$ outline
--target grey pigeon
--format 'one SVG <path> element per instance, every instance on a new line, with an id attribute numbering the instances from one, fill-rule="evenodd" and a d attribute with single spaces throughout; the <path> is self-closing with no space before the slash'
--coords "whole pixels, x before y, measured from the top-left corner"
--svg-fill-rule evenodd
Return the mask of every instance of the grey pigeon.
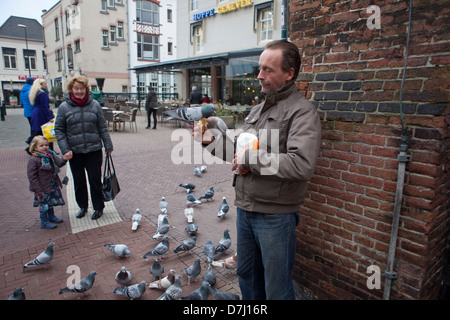
<path id="1" fill-rule="evenodd" d="M 156 289 L 166 289 L 171 285 L 174 283 L 175 277 L 175 271 L 176 270 L 172 269 L 168 272 L 170 273 L 165 277 L 159 280 L 154 281 L 149 284 L 149 288 Z"/>
<path id="2" fill-rule="evenodd" d="M 149 270 L 150 274 L 152 274 L 155 278 L 155 280 L 160 279 L 162 274 L 164 273 L 164 269 L 163 265 L 160 264 L 157 258 L 155 258 L 153 263 Z"/>
<path id="3" fill-rule="evenodd" d="M 137 230 L 138 227 L 141 222 L 142 218 L 142 216 L 139 209 L 136 209 L 136 212 L 133 214 L 132 219 L 132 229 L 133 231 Z"/>
<path id="4" fill-rule="evenodd" d="M 221 291 L 211 286 L 209 286 L 209 290 L 215 300 L 240 300 L 240 297 L 237 295 L 229 292 L 223 291 Z"/>
<path id="5" fill-rule="evenodd" d="M 55 244 L 54 242 L 50 242 L 47 247 L 46 250 L 41 253 L 35 258 L 31 261 L 24 265 L 23 268 L 24 269 L 41 265 L 45 265 L 50 262 L 53 258 L 53 247 Z"/>
<path id="6" fill-rule="evenodd" d="M 175 278 L 174 283 L 167 288 L 166 291 L 156 300 L 178 300 L 181 298 L 182 292 L 182 288 L 180 280 L 182 276 L 178 274 Z"/>
<path id="7" fill-rule="evenodd" d="M 169 247 L 169 243 L 167 235 L 166 234 L 163 238 L 163 240 L 159 243 L 150 251 L 143 256 L 143 259 L 145 259 L 151 256 L 158 256 L 161 261 L 163 258 L 162 256 L 168 251 Z"/>
<path id="8" fill-rule="evenodd" d="M 121 258 L 125 257 L 130 256 L 130 252 L 126 244 L 106 244 L 103 246 L 111 250 L 117 258 Z"/>
<path id="9" fill-rule="evenodd" d="M 203 203 L 199 200 L 197 198 L 191 191 L 190 189 L 187 189 L 187 200 L 188 204 L 194 205 L 198 204 L 202 204 Z"/>
<path id="10" fill-rule="evenodd" d="M 18 287 L 14 290 L 13 294 L 8 297 L 8 300 L 26 300 L 25 295 L 23 292 L 23 288 L 22 287 Z"/>
<path id="11" fill-rule="evenodd" d="M 190 283 L 191 279 L 195 279 L 200 273 L 201 271 L 200 258 L 196 258 L 196 259 L 193 265 L 190 266 L 181 270 L 183 272 L 188 276 L 188 285 L 190 285 Z"/>
<path id="12" fill-rule="evenodd" d="M 170 229 L 170 226 L 168 222 L 168 218 L 166 214 L 163 218 L 162 222 L 159 224 L 156 232 L 154 236 L 153 235 L 153 239 L 158 239 L 162 236 L 166 234 Z"/>
<path id="13" fill-rule="evenodd" d="M 223 237 L 220 240 L 218 244 L 215 249 L 215 254 L 222 253 L 231 247 L 231 239 L 229 235 L 229 230 L 225 228 Z"/>
<path id="14" fill-rule="evenodd" d="M 205 199 L 207 201 L 214 200 L 212 199 L 214 195 L 214 188 L 212 187 L 210 187 L 209 190 L 208 190 L 200 197 L 197 199 L 200 200 Z"/>
<path id="15" fill-rule="evenodd" d="M 169 117 L 165 120 L 172 120 L 172 119 L 184 121 L 192 123 L 201 119 L 210 117 L 216 110 L 218 108 L 212 104 L 207 104 L 200 107 L 181 107 L 176 110 L 170 110 L 163 112 Z"/>
<path id="16" fill-rule="evenodd" d="M 207 282 L 202 282 L 202 283 L 201 287 L 193 291 L 193 292 L 186 296 L 181 298 L 181 300 L 208 300 L 209 290 L 209 283 Z"/>
<path id="17" fill-rule="evenodd" d="M 66 292 L 77 293 L 83 293 L 83 296 L 87 296 L 86 292 L 90 289 L 91 289 L 93 285 L 95 280 L 95 276 L 97 273 L 96 271 L 92 271 L 86 278 L 84 278 L 70 286 L 64 288 L 59 291 L 59 294 L 68 293 Z"/>
<path id="18" fill-rule="evenodd" d="M 162 197 L 160 202 L 159 205 L 160 211 L 166 214 L 167 214 L 168 208 L 168 203 L 165 199 L 165 197 Z"/>
<path id="19" fill-rule="evenodd" d="M 217 129 L 215 130 L 211 130 L 214 136 L 222 135 L 227 132 L 228 128 L 224 121 L 219 117 L 214 117 L 216 116 L 212 117 L 209 117 L 207 120 L 207 128 L 210 129 Z"/>
<path id="20" fill-rule="evenodd" d="M 191 235 L 196 235 L 198 231 L 198 225 L 194 223 L 190 223 L 192 224 L 188 224 L 185 228 L 185 230 L 189 235 L 193 236 Z"/>
<path id="21" fill-rule="evenodd" d="M 202 176 L 202 172 L 200 168 L 196 165 L 194 167 L 194 175 L 199 176 L 197 177 L 201 177 Z"/>
<path id="22" fill-rule="evenodd" d="M 214 246 L 210 240 L 208 239 L 206 244 L 204 247 L 204 252 L 207 258 L 208 264 L 211 265 L 211 264 L 214 260 L 214 256 L 215 250 Z"/>
<path id="23" fill-rule="evenodd" d="M 146 281 L 141 281 L 140 283 L 124 287 L 116 287 L 113 291 L 113 293 L 123 295 L 131 300 L 137 299 L 141 297 L 145 291 L 146 289 L 146 285 L 147 285 Z"/>
<path id="24" fill-rule="evenodd" d="M 116 274 L 115 279 L 116 282 L 121 285 L 126 285 L 131 281 L 132 277 L 132 275 L 130 271 L 126 270 L 126 266 L 122 266 L 121 270 Z"/>
<path id="25" fill-rule="evenodd" d="M 228 205 L 225 197 L 223 197 L 223 200 L 219 207 L 219 211 L 217 217 L 221 218 L 225 217 L 226 213 L 228 213 L 229 209 L 229 205 Z"/>
<path id="26" fill-rule="evenodd" d="M 179 184 L 179 186 L 185 188 L 185 189 L 189 189 L 194 190 L 196 186 L 194 184 L 190 183 L 186 183 L 182 184 Z"/>
<path id="27" fill-rule="evenodd" d="M 182 241 L 182 243 L 174 250 L 173 251 L 174 253 L 185 252 L 186 252 L 194 248 L 196 243 L 196 236 L 192 236 L 191 238 L 188 238 Z"/>
<path id="28" fill-rule="evenodd" d="M 202 281 L 206 281 L 207 282 L 213 287 L 215 286 L 216 282 L 216 277 L 212 269 L 210 268 L 208 268 L 205 273 L 203 277 L 202 276 Z"/>

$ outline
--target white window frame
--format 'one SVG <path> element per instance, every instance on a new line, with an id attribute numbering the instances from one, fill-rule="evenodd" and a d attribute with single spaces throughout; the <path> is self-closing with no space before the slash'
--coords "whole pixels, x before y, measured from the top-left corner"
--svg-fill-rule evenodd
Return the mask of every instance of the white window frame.
<path id="1" fill-rule="evenodd" d="M 201 26 L 195 26 L 193 32 L 194 46 L 194 50 L 196 54 L 197 53 L 203 52 L 203 27 Z"/>
<path id="2" fill-rule="evenodd" d="M 2 47 L 2 52 L 4 59 L 3 58 L 5 69 L 17 69 L 17 53 L 16 48 L 10 48 Z M 5 53 L 5 49 L 13 50 L 14 52 L 14 54 Z M 8 59 L 8 63 L 9 65 L 8 67 L 6 62 Z"/>
<path id="3" fill-rule="evenodd" d="M 106 30 L 102 30 L 102 48 L 109 48 L 109 34 L 108 30 L 104 29 Z"/>
<path id="4" fill-rule="evenodd" d="M 198 9 L 198 0 L 190 0 L 191 4 L 190 2 L 190 7 L 191 11 L 199 10 Z"/>
<path id="5" fill-rule="evenodd" d="M 26 65 L 29 65 L 31 70 L 36 70 L 36 52 L 35 50 L 25 49 L 23 51 L 25 65 L 25 69 L 28 70 L 28 66 Z M 29 54 L 27 55 L 26 56 L 26 51 Z M 31 56 L 30 54 L 31 52 Z"/>
<path id="6" fill-rule="evenodd" d="M 123 40 L 124 38 L 124 23 L 121 21 L 119 21 L 117 27 L 117 39 L 119 39 Z"/>
<path id="7" fill-rule="evenodd" d="M 110 42 L 111 44 L 115 44 L 117 39 L 117 30 L 116 26 L 112 25 L 110 25 Z"/>
<path id="8" fill-rule="evenodd" d="M 259 29 L 259 37 L 261 42 L 265 42 L 270 41 L 273 39 L 273 13 L 271 9 L 272 8 L 268 8 L 260 11 L 260 15 L 258 27 Z"/>

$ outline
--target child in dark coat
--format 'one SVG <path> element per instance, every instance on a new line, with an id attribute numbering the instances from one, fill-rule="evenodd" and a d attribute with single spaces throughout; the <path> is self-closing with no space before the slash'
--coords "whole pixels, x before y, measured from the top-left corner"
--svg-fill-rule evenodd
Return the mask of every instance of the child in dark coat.
<path id="1" fill-rule="evenodd" d="M 33 206 L 39 208 L 41 223 L 41 228 L 50 229 L 56 228 L 56 224 L 64 221 L 54 215 L 53 207 L 65 205 L 61 190 L 62 184 L 58 174 L 59 168 L 65 165 L 67 161 L 59 158 L 55 152 L 49 149 L 49 143 L 46 137 L 38 135 L 34 137 L 30 145 L 29 151 L 32 155 L 29 160 L 27 167 L 27 174 L 30 184 L 29 189 L 35 194 Z"/>

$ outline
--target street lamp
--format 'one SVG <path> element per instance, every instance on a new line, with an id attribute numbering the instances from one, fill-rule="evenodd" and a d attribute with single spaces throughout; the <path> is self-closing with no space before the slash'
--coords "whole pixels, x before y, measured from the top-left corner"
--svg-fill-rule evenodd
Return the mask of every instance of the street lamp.
<path id="1" fill-rule="evenodd" d="M 28 46 L 27 33 L 27 26 L 22 24 L 18 24 L 17 26 L 23 28 L 24 28 L 25 32 L 26 48 L 27 52 L 28 66 L 29 77 L 31 77 L 31 69 L 30 62 L 28 54 L 29 54 Z"/>

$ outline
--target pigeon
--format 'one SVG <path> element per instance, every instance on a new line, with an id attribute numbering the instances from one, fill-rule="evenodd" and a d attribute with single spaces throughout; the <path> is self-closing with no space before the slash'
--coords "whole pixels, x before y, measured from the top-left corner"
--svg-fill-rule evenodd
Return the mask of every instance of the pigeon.
<path id="1" fill-rule="evenodd" d="M 193 193 L 192 194 L 190 189 L 187 189 L 187 198 L 188 204 L 194 205 L 198 204 L 202 204 L 203 203 L 199 200 L 197 198 Z"/>
<path id="2" fill-rule="evenodd" d="M 190 183 L 186 183 L 182 184 L 179 184 L 179 186 L 185 188 L 185 189 L 189 189 L 194 190 L 196 186 L 194 184 Z"/>
<path id="3" fill-rule="evenodd" d="M 166 234 L 169 230 L 170 228 L 170 224 L 169 226 L 167 215 L 165 215 L 162 222 L 158 226 L 157 230 L 154 236 L 153 235 L 153 239 L 158 239 L 162 236 Z"/>
<path id="4" fill-rule="evenodd" d="M 213 200 L 212 197 L 213 199 L 214 193 L 214 188 L 212 187 L 210 187 L 209 190 L 206 191 L 202 196 L 197 199 L 200 200 L 204 199 L 208 201 Z"/>
<path id="5" fill-rule="evenodd" d="M 103 246 L 111 250 L 117 258 L 121 258 L 130 256 L 130 252 L 126 244 L 106 244 Z"/>
<path id="6" fill-rule="evenodd" d="M 175 250 L 173 250 L 174 253 L 185 252 L 186 252 L 194 248 L 196 243 L 196 236 L 192 236 L 191 238 L 188 238 L 184 240 L 183 241 Z"/>
<path id="7" fill-rule="evenodd" d="M 146 285 L 147 285 L 146 281 L 142 281 L 139 283 L 124 287 L 116 287 L 113 291 L 113 293 L 123 295 L 131 300 L 137 299 L 141 297 L 145 291 L 146 289 Z"/>
<path id="8" fill-rule="evenodd" d="M 205 165 L 203 166 L 202 167 L 201 165 L 200 170 L 202 174 L 206 172 L 207 170 L 207 166 Z"/>
<path id="9" fill-rule="evenodd" d="M 132 277 L 132 275 L 130 271 L 127 271 L 125 266 L 122 266 L 121 270 L 116 274 L 115 279 L 116 282 L 121 285 L 126 285 L 131 281 Z"/>
<path id="10" fill-rule="evenodd" d="M 165 216 L 166 217 L 168 218 L 168 215 L 162 212 L 158 215 L 158 219 L 157 226 L 159 227 L 163 221 Z"/>
<path id="11" fill-rule="evenodd" d="M 162 197 L 160 202 L 159 205 L 160 211 L 166 214 L 167 214 L 168 208 L 168 204 L 166 200 L 165 201 L 165 197 Z"/>
<path id="12" fill-rule="evenodd" d="M 225 197 L 223 197 L 223 200 L 219 207 L 219 211 L 217 216 L 218 218 L 222 218 L 225 217 L 226 213 L 228 213 L 229 209 L 229 205 L 228 205 Z"/>
<path id="13" fill-rule="evenodd" d="M 163 112 L 169 117 L 165 120 L 170 120 L 174 119 L 192 123 L 201 119 L 210 117 L 216 110 L 218 108 L 212 104 L 207 104 L 200 107 L 181 107 L 176 110 L 170 110 Z"/>
<path id="14" fill-rule="evenodd" d="M 214 254 L 215 250 L 214 246 L 210 240 L 208 239 L 206 244 L 204 247 L 204 252 L 207 258 L 208 264 L 211 265 L 211 264 L 214 260 Z"/>
<path id="15" fill-rule="evenodd" d="M 190 266 L 181 270 L 183 272 L 188 276 L 188 285 L 190 285 L 190 283 L 191 279 L 195 279 L 200 273 L 201 271 L 200 258 L 196 258 L 196 259 L 193 265 Z"/>
<path id="16" fill-rule="evenodd" d="M 149 271 L 155 278 L 155 280 L 161 279 L 161 275 L 164 273 L 164 269 L 163 265 L 160 264 L 157 258 L 155 258 L 153 263 Z"/>
<path id="17" fill-rule="evenodd" d="M 203 281 L 201 287 L 193 291 L 193 292 L 186 296 L 181 298 L 181 300 L 208 300 L 209 292 L 209 283 L 205 281 Z"/>
<path id="18" fill-rule="evenodd" d="M 200 168 L 196 165 L 194 167 L 194 175 L 200 177 L 202 177 L 202 172 Z"/>
<path id="19" fill-rule="evenodd" d="M 215 249 L 215 254 L 222 253 L 231 247 L 231 239 L 229 235 L 229 230 L 225 228 L 223 237 L 220 240 L 218 244 Z"/>
<path id="20" fill-rule="evenodd" d="M 22 287 L 18 287 L 14 290 L 13 294 L 8 297 L 8 300 L 26 300 L 24 292 Z"/>
<path id="21" fill-rule="evenodd" d="M 207 120 L 207 128 L 210 129 L 217 129 L 215 130 L 211 130 L 214 136 L 218 135 L 222 135 L 227 132 L 228 128 L 224 121 L 219 117 L 209 117 Z"/>
<path id="22" fill-rule="evenodd" d="M 205 273 L 203 277 L 202 276 L 202 281 L 206 281 L 207 282 L 213 287 L 215 286 L 216 282 L 216 277 L 212 269 L 210 268 L 208 268 Z"/>
<path id="23" fill-rule="evenodd" d="M 86 278 L 84 278 L 70 286 L 60 289 L 59 294 L 68 293 L 66 292 L 79 293 L 83 293 L 83 296 L 87 296 L 89 294 L 85 293 L 90 289 L 91 289 L 93 285 L 95 280 L 95 276 L 97 273 L 96 271 L 92 271 Z"/>
<path id="24" fill-rule="evenodd" d="M 235 270 L 236 268 L 237 258 L 237 254 L 234 254 L 234 255 L 222 260 L 214 261 L 212 263 L 213 266 L 220 267 L 227 269 Z"/>
<path id="25" fill-rule="evenodd" d="M 50 262 L 53 258 L 53 247 L 55 244 L 54 242 L 50 242 L 47 247 L 46 250 L 41 253 L 35 258 L 31 261 L 25 264 L 22 268 L 24 269 L 41 265 L 45 265 Z"/>
<path id="26" fill-rule="evenodd" d="M 172 269 L 168 272 L 170 273 L 165 277 L 159 280 L 154 281 L 149 284 L 149 288 L 156 289 L 166 289 L 171 285 L 174 283 L 175 277 L 175 271 L 176 270 Z"/>
<path id="27" fill-rule="evenodd" d="M 192 235 L 196 235 L 198 231 L 198 225 L 194 223 L 190 223 L 192 224 L 188 224 L 185 228 L 185 231 L 189 233 L 188 234 L 192 236 Z"/>
<path id="28" fill-rule="evenodd" d="M 211 286 L 208 287 L 208 288 L 214 299 L 215 300 L 240 300 L 240 297 L 237 295 L 229 292 L 223 291 L 221 291 Z"/>
<path id="29" fill-rule="evenodd" d="M 187 203 L 184 213 L 188 223 L 192 223 L 194 219 L 193 217 L 194 215 L 194 209 L 190 203 Z"/>
<path id="30" fill-rule="evenodd" d="M 132 219 L 132 229 L 133 231 L 137 230 L 138 227 L 141 222 L 142 218 L 142 216 L 139 209 L 136 209 L 136 212 L 133 214 Z"/>
<path id="31" fill-rule="evenodd" d="M 165 235 L 160 243 L 159 243 L 150 251 L 143 256 L 143 259 L 146 259 L 151 256 L 157 256 L 161 259 L 159 260 L 163 260 L 162 256 L 168 251 L 169 247 L 169 241 L 167 235 Z"/>
<path id="32" fill-rule="evenodd" d="M 167 288 L 166 291 L 156 300 L 178 300 L 181 298 L 182 292 L 182 287 L 180 281 L 180 280 L 182 276 L 178 274 L 175 278 L 174 283 Z"/>

